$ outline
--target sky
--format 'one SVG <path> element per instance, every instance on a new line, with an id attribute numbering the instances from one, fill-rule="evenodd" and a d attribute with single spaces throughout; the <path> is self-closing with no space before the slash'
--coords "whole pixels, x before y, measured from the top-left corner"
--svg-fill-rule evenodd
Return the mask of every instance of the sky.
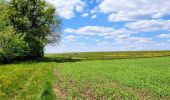
<path id="1" fill-rule="evenodd" d="M 52 4 L 56 7 L 56 13 L 62 20 L 62 36 L 61 40 L 59 44 L 50 44 L 45 47 L 45 53 L 68 52 L 81 52 L 104 51 L 127 51 L 150 50 L 170 50 L 170 0 L 45 0 Z"/>

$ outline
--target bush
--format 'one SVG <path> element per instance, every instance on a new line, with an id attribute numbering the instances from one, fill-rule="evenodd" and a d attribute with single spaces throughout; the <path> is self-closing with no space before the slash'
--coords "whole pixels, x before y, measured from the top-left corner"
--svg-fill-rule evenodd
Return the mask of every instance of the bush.
<path id="1" fill-rule="evenodd" d="M 4 62 L 4 54 L 0 48 L 0 62 L 1 64 L 3 60 Z"/>
<path id="2" fill-rule="evenodd" d="M 25 58 L 28 54 L 29 53 L 29 49 L 28 45 L 24 40 L 24 35 L 20 33 L 20 34 L 13 35 L 10 39 L 9 37 L 8 40 L 7 40 L 5 45 L 3 47 L 0 53 L 0 62 L 6 63 L 10 62 L 14 60 L 21 60 Z"/>

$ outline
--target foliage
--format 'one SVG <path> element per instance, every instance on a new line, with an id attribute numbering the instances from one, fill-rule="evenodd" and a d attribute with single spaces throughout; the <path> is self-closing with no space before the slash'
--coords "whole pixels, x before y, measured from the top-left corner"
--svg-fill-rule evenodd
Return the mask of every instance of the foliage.
<path id="1" fill-rule="evenodd" d="M 1 56 L 0 58 L 2 59 L 0 61 L 5 62 L 7 62 L 5 63 L 12 61 L 10 60 L 14 59 L 18 58 L 23 59 L 28 52 L 29 50 L 29 48 L 27 44 L 24 40 L 24 35 L 20 33 L 21 34 L 13 34 L 15 33 L 12 29 L 11 27 L 7 27 L 7 28 L 3 30 L 4 31 L 0 34 L 1 36 L 1 49 L 2 47 Z"/>
<path id="2" fill-rule="evenodd" d="M 8 18 L 9 16 L 9 9 L 3 5 L 0 5 L 1 12 L 0 13 L 1 14 L 0 21 L 1 25 L 0 30 L 0 50 L 1 48 L 0 55 L 0 62 L 5 62 L 5 63 L 9 62 L 13 59 L 19 58 L 23 58 L 28 52 L 29 49 L 27 44 L 24 40 L 24 33 L 18 33 L 17 35 L 15 29 L 11 26 L 10 26 Z"/>
<path id="3" fill-rule="evenodd" d="M 53 42 L 57 42 L 53 40 L 58 40 L 60 37 L 60 21 L 56 15 L 55 14 L 55 8 L 51 5 L 45 2 L 45 0 L 10 0 L 9 5 L 10 12 L 9 17 L 10 21 L 12 25 L 16 30 L 17 33 L 26 33 L 25 40 L 28 44 L 30 48 L 30 52 L 28 56 L 33 57 L 41 57 L 43 56 L 43 52 L 44 46 L 48 43 Z M 54 31 L 53 27 L 54 29 L 55 27 L 55 33 Z"/>
<path id="4" fill-rule="evenodd" d="M 9 0 L 7 1 L 1 0 L 0 5 L 0 62 L 5 61 L 9 61 L 13 59 L 20 58 L 27 59 L 43 57 L 45 45 L 49 43 L 59 42 L 61 32 L 60 29 L 60 20 L 56 14 L 55 13 L 55 9 L 52 5 L 45 2 L 45 0 Z"/>

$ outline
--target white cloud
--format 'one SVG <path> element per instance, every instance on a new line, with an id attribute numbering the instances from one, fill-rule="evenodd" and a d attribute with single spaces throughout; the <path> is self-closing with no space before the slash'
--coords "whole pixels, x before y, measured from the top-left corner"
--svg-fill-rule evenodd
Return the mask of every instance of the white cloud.
<path id="1" fill-rule="evenodd" d="M 115 36 L 115 35 L 106 36 L 105 39 L 114 39 L 115 38 L 120 39 L 127 38 L 131 35 L 129 34 L 122 34 L 118 35 Z"/>
<path id="2" fill-rule="evenodd" d="M 125 38 L 115 38 L 116 42 L 122 44 L 138 44 L 151 43 L 152 42 L 152 38 L 142 37 L 127 37 Z"/>
<path id="3" fill-rule="evenodd" d="M 65 36 L 63 39 L 64 42 L 75 42 L 79 37 L 80 39 L 80 36 L 70 35 L 69 36 Z"/>
<path id="4" fill-rule="evenodd" d="M 130 29 L 138 31 L 149 31 L 147 32 L 151 31 L 155 31 L 162 30 L 170 31 L 170 20 L 139 20 L 141 21 L 131 22 L 126 24 L 125 26 Z"/>
<path id="5" fill-rule="evenodd" d="M 53 49 L 51 47 L 48 52 L 66 52 L 95 51 L 114 51 L 121 50 L 125 51 L 130 50 L 157 50 L 170 49 L 170 34 L 167 32 L 170 31 L 170 20 L 163 20 L 163 17 L 170 15 L 170 0 L 98 0 L 99 6 L 89 9 L 88 13 L 82 12 L 85 8 L 86 4 L 81 0 L 46 0 L 52 3 L 56 7 L 58 12 L 60 16 L 64 18 L 69 19 L 75 16 L 75 13 L 80 12 L 81 16 L 86 17 L 95 18 L 97 14 L 102 13 L 108 15 L 108 19 L 110 22 L 125 21 L 125 25 L 119 24 L 116 23 L 115 27 L 122 25 L 120 29 L 114 29 L 113 27 L 97 26 L 89 26 L 81 27 L 77 29 L 68 28 L 63 31 L 72 35 L 63 37 L 61 45 Z M 161 34 L 152 38 L 139 36 L 135 33 L 153 32 L 157 32 L 159 31 L 163 31 L 168 34 Z M 78 41 L 82 39 L 85 40 Z M 94 1 L 92 0 L 92 2 L 96 2 Z M 164 39 L 157 39 L 162 38 Z"/>
<path id="6" fill-rule="evenodd" d="M 91 10 L 90 11 L 91 14 L 94 14 L 98 12 L 99 10 L 99 8 L 97 6 Z"/>
<path id="7" fill-rule="evenodd" d="M 74 33 L 75 31 L 75 30 L 71 28 L 68 28 L 64 30 L 65 32 L 70 33 Z"/>
<path id="8" fill-rule="evenodd" d="M 125 29 L 114 29 L 109 27 L 97 26 L 86 26 L 78 29 L 72 29 L 70 28 L 64 30 L 66 31 L 64 32 L 77 34 L 81 35 L 94 36 L 100 36 L 105 38 L 103 39 L 112 39 L 117 43 L 125 44 L 130 43 L 138 44 L 139 43 L 150 43 L 152 40 L 152 38 L 142 37 L 136 37 L 130 36 L 136 32 Z M 100 43 L 98 44 L 102 44 L 104 43 Z M 96 41 L 99 42 L 101 41 Z"/>
<path id="9" fill-rule="evenodd" d="M 83 17 L 86 17 L 90 14 L 87 13 L 82 14 Z"/>
<path id="10" fill-rule="evenodd" d="M 106 36 L 104 37 L 109 36 L 115 36 L 125 34 L 130 34 L 134 33 L 134 31 L 130 31 L 126 29 L 114 29 L 110 27 L 96 26 L 84 26 L 86 27 L 82 27 L 78 29 L 76 29 L 68 28 L 64 30 L 64 31 L 68 33 L 72 33 L 84 35 L 92 35 L 90 36 L 94 35 L 101 36 Z"/>
<path id="11" fill-rule="evenodd" d="M 70 35 L 63 38 L 68 39 L 73 39 L 77 38 L 77 37 L 73 35 Z"/>
<path id="12" fill-rule="evenodd" d="M 134 21 L 144 19 L 155 19 L 160 18 L 167 15 L 170 15 L 170 1 L 168 0 L 103 0 L 100 4 L 98 8 L 99 8 L 101 12 L 108 14 L 110 14 L 109 17 L 109 21 Z"/>
<path id="13" fill-rule="evenodd" d="M 94 15 L 90 18 L 93 19 L 94 19 L 98 16 Z"/>
<path id="14" fill-rule="evenodd" d="M 137 20 L 148 19 L 152 17 L 151 15 L 143 12 L 127 12 L 129 13 L 122 11 L 117 12 L 119 13 L 113 13 L 109 15 L 108 19 L 110 22 L 115 21 L 132 21 Z"/>
<path id="15" fill-rule="evenodd" d="M 159 38 L 170 38 L 170 34 L 161 34 L 155 37 Z"/>
<path id="16" fill-rule="evenodd" d="M 85 35 L 100 35 L 109 34 L 115 30 L 112 28 L 105 27 L 101 26 L 84 26 L 86 27 L 82 27 L 78 29 L 73 29 L 71 28 L 65 29 L 65 32 L 69 33 L 73 33 Z"/>
<path id="17" fill-rule="evenodd" d="M 76 43 L 62 43 L 62 44 L 55 47 L 53 46 L 46 46 L 46 51 L 44 52 L 48 53 L 63 52 L 90 52 L 95 51 L 93 52 L 100 51 L 127 51 L 144 50 L 166 50 L 170 49 L 170 42 L 156 42 L 140 43 L 136 43 L 136 44 L 132 42 L 133 43 L 125 44 L 127 43 L 122 44 L 118 44 L 114 42 L 101 41 L 101 43 L 99 42 L 96 43 L 98 44 L 86 44 L 78 42 Z"/>
<path id="18" fill-rule="evenodd" d="M 78 12 L 84 11 L 83 10 L 85 7 L 85 3 L 83 1 L 79 0 L 68 0 L 70 1 L 66 0 L 45 0 L 48 2 L 54 5 L 56 8 L 58 15 L 64 18 L 69 19 L 75 16 L 76 15 L 73 13 Z"/>
<path id="19" fill-rule="evenodd" d="M 99 41 L 98 40 L 97 45 L 101 46 L 105 46 L 105 45 L 109 44 L 109 42 L 103 41 Z"/>

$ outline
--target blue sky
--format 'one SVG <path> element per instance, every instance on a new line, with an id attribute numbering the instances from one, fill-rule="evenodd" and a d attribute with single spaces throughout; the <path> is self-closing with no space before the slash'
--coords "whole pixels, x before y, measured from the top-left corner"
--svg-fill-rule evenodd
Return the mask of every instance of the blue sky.
<path id="1" fill-rule="evenodd" d="M 56 7 L 57 11 L 56 13 L 60 16 L 63 21 L 62 26 L 62 32 L 63 32 L 61 41 L 59 44 L 46 46 L 45 53 L 64 52 L 70 52 L 105 51 L 117 51 L 140 50 L 170 50 L 170 1 L 168 0 L 45 0 L 52 4 Z"/>

